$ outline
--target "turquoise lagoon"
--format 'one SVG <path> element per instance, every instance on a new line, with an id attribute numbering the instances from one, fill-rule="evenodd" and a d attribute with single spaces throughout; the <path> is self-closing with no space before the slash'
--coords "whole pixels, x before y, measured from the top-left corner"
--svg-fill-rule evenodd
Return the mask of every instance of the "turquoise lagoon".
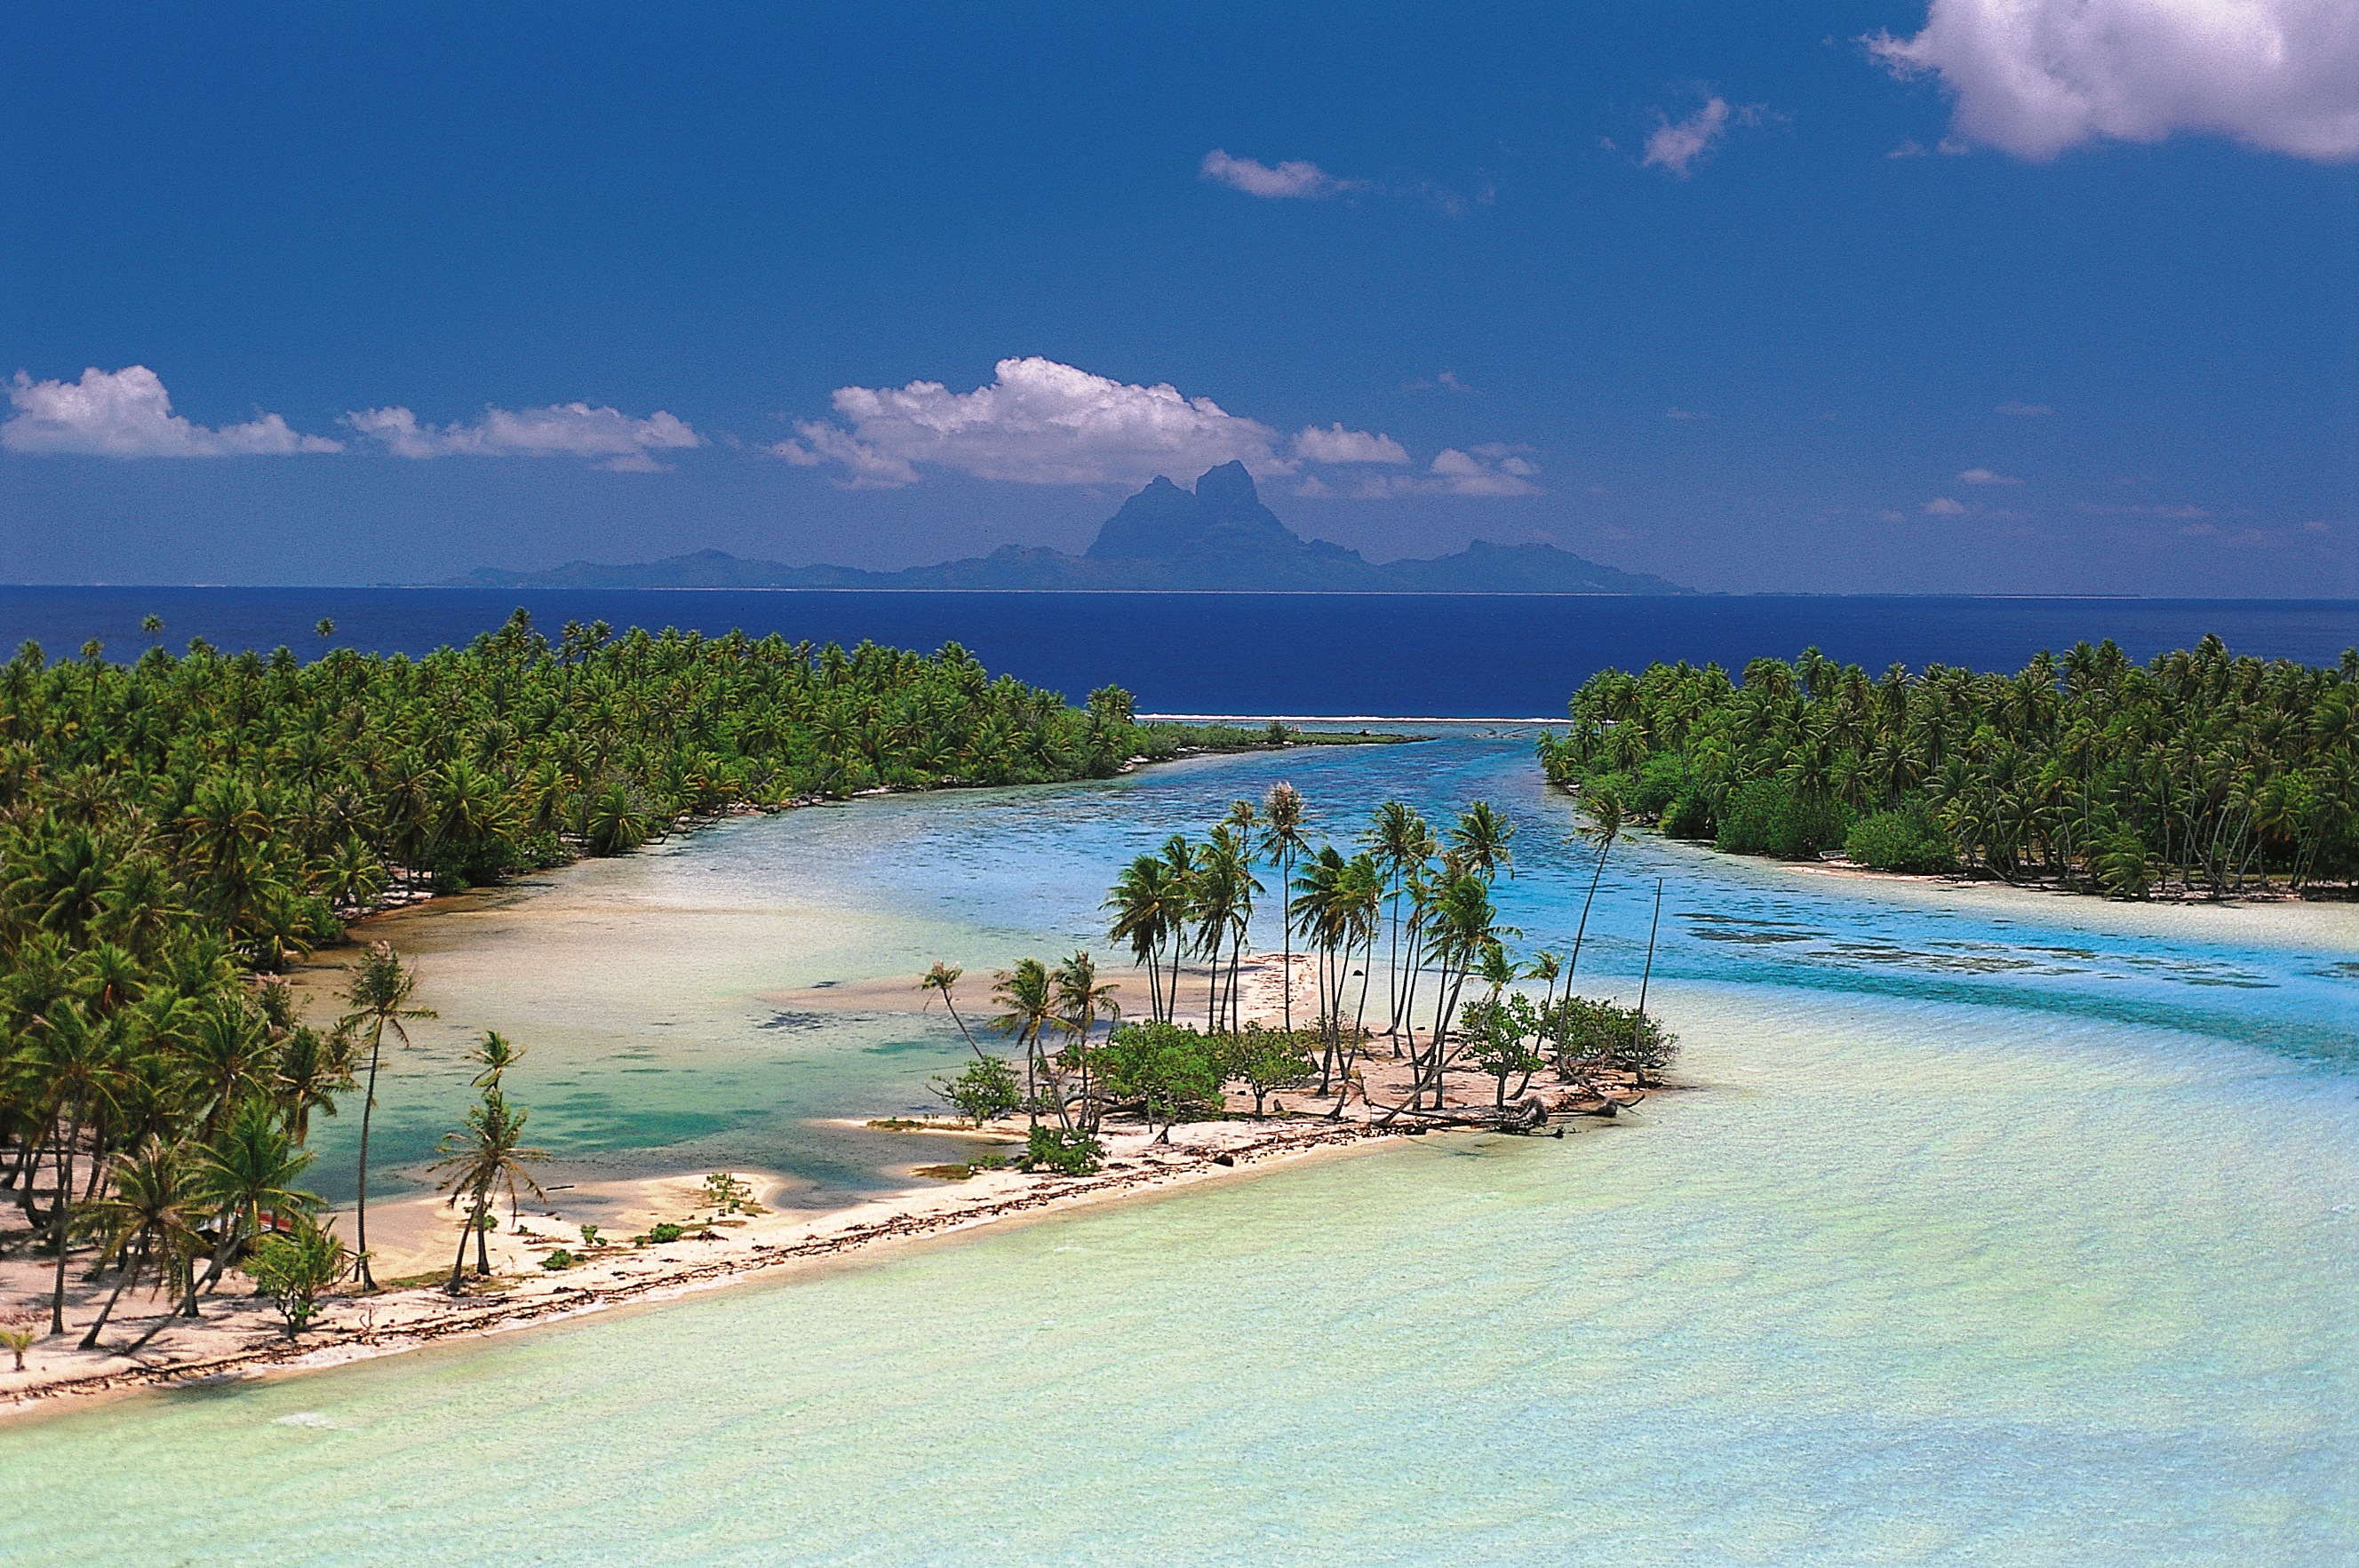
<path id="1" fill-rule="evenodd" d="M 1615 851 L 1581 961 L 1590 988 L 1634 993 L 1662 879 L 1652 999 L 1685 1039 L 1687 1091 L 1560 1140 L 1446 1137 L 881 1256 L 832 1270 L 299 1377 L 144 1396 L 0 1427 L 11 1563 L 803 1562 L 2351 1563 L 2359 1544 L 2359 909 L 2157 910 L 1810 874 L 1648 841 Z M 499 1026 L 533 1044 L 516 1087 L 578 1176 L 729 1165 L 779 1171 L 813 1202 L 900 1182 L 890 1139 L 813 1123 L 923 1101 L 923 1080 L 962 1050 L 942 1019 L 911 1012 L 900 986 L 936 956 L 988 966 L 1093 942 L 1103 889 L 1120 860 L 1287 777 L 1338 834 L 1392 793 L 1437 811 L 1482 794 L 1516 817 L 1517 875 L 1498 900 L 1527 946 L 1568 947 L 1588 862 L 1516 734 L 1457 728 L 1419 746 L 1194 761 L 1093 787 L 881 800 L 735 824 L 397 926 L 443 1016 L 402 1061 L 386 1122 L 413 1156 L 457 1101 L 463 1038 Z"/>

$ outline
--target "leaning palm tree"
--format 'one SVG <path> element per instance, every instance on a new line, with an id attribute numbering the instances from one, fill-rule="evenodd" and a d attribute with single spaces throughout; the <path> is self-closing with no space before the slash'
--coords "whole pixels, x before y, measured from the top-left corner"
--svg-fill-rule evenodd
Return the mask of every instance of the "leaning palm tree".
<path id="1" fill-rule="evenodd" d="M 109 1116 L 125 1083 L 130 1029 L 125 1013 L 96 1019 L 76 1003 L 63 999 L 33 1020 L 33 1040 L 21 1060 L 26 1080 L 34 1086 L 35 1123 L 47 1128 L 52 1143 L 57 1186 L 50 1223 L 50 1241 L 56 1255 L 49 1333 L 62 1334 L 69 1228 L 72 1213 L 77 1150 L 84 1134 Z M 95 1192 L 103 1163 L 103 1149 L 93 1149 L 90 1186 Z M 29 1147 L 25 1198 L 29 1205 L 38 1140 Z"/>
<path id="2" fill-rule="evenodd" d="M 216 1245 L 201 1287 L 192 1281 L 183 1307 L 184 1315 L 196 1316 L 198 1289 L 210 1289 L 261 1229 L 264 1213 L 276 1216 L 315 1212 L 325 1205 L 318 1196 L 294 1185 L 316 1157 L 299 1147 L 273 1106 L 260 1097 L 248 1101 L 200 1156 L 198 1188 L 212 1205 L 217 1225 Z"/>
<path id="3" fill-rule="evenodd" d="M 94 1348 L 122 1294 L 153 1266 L 167 1282 L 176 1282 L 185 1273 L 201 1239 L 196 1229 L 203 1202 L 195 1188 L 190 1163 L 180 1148 L 153 1134 L 114 1169 L 109 1194 L 93 1206 L 87 1219 L 101 1246 L 100 1266 L 114 1265 L 118 1270 L 115 1286 L 80 1344 L 82 1349 Z M 175 1315 L 167 1310 L 162 1322 Z"/>
<path id="4" fill-rule="evenodd" d="M 1291 867 L 1296 858 L 1308 852 L 1308 842 L 1303 832 L 1303 805 L 1299 790 L 1290 783 L 1282 782 L 1272 785 L 1263 800 L 1262 815 L 1264 827 L 1259 854 L 1277 866 L 1281 895 L 1291 886 Z M 1291 1032 L 1291 936 L 1294 925 L 1290 902 L 1283 895 L 1279 900 L 1282 932 L 1282 1001 L 1285 1029 Z"/>
<path id="5" fill-rule="evenodd" d="M 980 1061 L 985 1058 L 956 1007 L 953 993 L 955 985 L 964 973 L 962 967 L 937 960 L 920 982 L 919 989 L 939 993 L 961 1034 Z"/>
<path id="6" fill-rule="evenodd" d="M 449 1203 L 455 1208 L 464 1198 L 470 1204 L 468 1219 L 461 1236 L 447 1290 L 453 1295 L 462 1294 L 467 1238 L 472 1234 L 476 1240 L 478 1277 L 490 1274 L 484 1223 L 494 1189 L 504 1185 L 514 1203 L 519 1184 L 542 1198 L 546 1193 L 525 1166 L 548 1158 L 545 1150 L 525 1147 L 521 1139 L 527 1115 L 525 1107 L 509 1107 L 501 1088 L 486 1087 L 479 1103 L 468 1111 L 463 1127 L 446 1136 L 440 1148 L 444 1157 L 431 1168 L 451 1171 L 441 1185 L 452 1193 Z"/>
<path id="7" fill-rule="evenodd" d="M 1593 789 L 1582 791 L 1582 805 L 1591 822 L 1578 831 L 1580 836 L 1596 847 L 1597 858 L 1577 930 L 1575 942 L 1564 970 L 1568 991 L 1577 966 L 1589 913 L 1611 848 L 1623 834 L 1624 809 L 1619 796 L 1609 789 Z"/>
<path id="8" fill-rule="evenodd" d="M 1178 888 L 1164 861 L 1154 855 L 1138 855 L 1119 876 L 1103 906 L 1114 913 L 1110 935 L 1114 942 L 1128 943 L 1135 962 L 1147 967 L 1150 986 L 1150 1016 L 1158 1021 L 1165 1020 L 1170 1013 L 1160 960 L 1163 946 L 1179 917 Z"/>
<path id="9" fill-rule="evenodd" d="M 366 1233 L 366 1203 L 369 1142 L 384 1032 L 389 1028 L 405 1049 L 409 1043 L 405 1023 L 437 1017 L 432 1009 L 411 1003 L 418 978 L 416 970 L 405 967 L 389 942 L 372 943 L 356 970 L 344 998 L 351 1008 L 338 1027 L 368 1031 L 369 1053 L 358 1160 L 355 1248 L 357 1278 L 364 1291 L 377 1290 L 370 1269 Z"/>

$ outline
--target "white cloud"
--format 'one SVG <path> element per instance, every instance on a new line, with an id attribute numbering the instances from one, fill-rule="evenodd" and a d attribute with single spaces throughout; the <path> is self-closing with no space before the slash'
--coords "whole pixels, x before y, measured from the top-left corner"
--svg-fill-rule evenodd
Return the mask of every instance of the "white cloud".
<path id="1" fill-rule="evenodd" d="M 987 479 L 1038 485 L 1139 484 L 1158 474 L 1187 476 L 1235 459 L 1258 475 L 1292 473 L 1293 465 L 1276 453 L 1277 432 L 1253 419 L 1232 416 L 1208 398 L 1187 398 L 1172 387 L 1124 384 L 1038 356 L 999 361 L 993 383 L 968 393 L 951 393 L 941 384 L 919 380 L 900 388 L 841 387 L 832 398 L 842 423 L 799 422 L 798 437 L 770 449 L 798 464 L 840 463 L 853 487 L 895 486 L 913 483 L 919 463 L 948 468 Z"/>
<path id="2" fill-rule="evenodd" d="M 644 419 L 629 418 L 613 408 L 576 403 L 521 410 L 487 408 L 484 419 L 473 424 L 422 425 L 409 408 L 393 406 L 346 414 L 345 422 L 361 434 L 378 440 L 395 455 L 417 460 L 458 455 L 495 456 L 570 456 L 602 459 L 596 466 L 614 472 L 658 472 L 662 467 L 649 453 L 700 446 L 702 440 L 683 421 L 661 410 Z"/>
<path id="3" fill-rule="evenodd" d="M 1298 458 L 1326 464 L 1364 464 L 1372 463 L 1405 465 L 1412 461 L 1403 446 L 1386 434 L 1348 430 L 1338 422 L 1328 428 L 1307 427 L 1293 439 L 1293 451 Z"/>
<path id="4" fill-rule="evenodd" d="M 1238 158 L 1217 147 L 1205 155 L 1200 166 L 1201 176 L 1230 186 L 1253 196 L 1268 199 L 1321 199 L 1360 189 L 1360 182 L 1335 179 L 1310 161 L 1288 159 L 1272 168 L 1251 158 Z"/>
<path id="5" fill-rule="evenodd" d="M 1687 421 L 1701 419 L 1707 416 L 1700 412 L 1675 406 L 1665 409 L 1665 418 L 1677 421 Z"/>
<path id="6" fill-rule="evenodd" d="M 1994 411 L 2007 416 L 2022 418 L 2041 418 L 2052 415 L 2055 411 L 2052 406 L 2017 401 L 2011 401 L 1996 405 Z"/>
<path id="7" fill-rule="evenodd" d="M 1488 443 L 1467 450 L 1443 449 L 1422 474 L 1360 474 L 1334 488 L 1314 476 L 1295 490 L 1299 496 L 1385 500 L 1413 496 L 1508 497 L 1544 494 L 1542 488 L 1532 481 L 1539 469 L 1521 453 L 1530 449 L 1499 443 Z"/>
<path id="8" fill-rule="evenodd" d="M 1969 508 L 1954 499 L 1945 496 L 1940 496 L 1925 503 L 1922 509 L 1926 514 L 1940 517 L 1958 517 L 1965 514 Z"/>
<path id="9" fill-rule="evenodd" d="M 88 366 L 78 383 L 32 379 L 20 370 L 6 388 L 15 413 L 0 429 L 0 448 L 23 452 L 101 455 L 123 458 L 274 455 L 342 451 L 342 442 L 295 432 L 278 414 L 264 414 L 244 424 L 210 429 L 171 413 L 168 394 L 158 376 L 145 365 L 134 365 L 114 374 Z"/>
<path id="10" fill-rule="evenodd" d="M 1527 448 L 1495 443 L 1440 452 L 1423 474 L 1373 474 L 1371 468 L 1411 466 L 1408 449 L 1387 434 L 1351 430 L 1339 423 L 1307 426 L 1286 442 L 1262 422 L 1227 412 L 1209 398 L 1186 397 L 1171 386 L 1124 384 L 1038 356 L 999 361 L 992 383 L 962 394 L 923 380 L 899 388 L 842 387 L 832 395 L 838 421 L 799 421 L 796 436 L 768 449 L 797 466 L 838 468 L 847 488 L 897 487 L 916 483 L 923 467 L 940 468 L 994 481 L 1041 485 L 1138 485 L 1160 474 L 1183 481 L 1223 463 L 1241 460 L 1257 478 L 1295 477 L 1294 495 L 1381 499 L 1414 495 L 1505 495 L 1538 494 Z M 1337 470 L 1322 479 L 1306 464 Z"/>
<path id="11" fill-rule="evenodd" d="M 2000 474 L 1985 467 L 1975 467 L 1961 472 L 1956 477 L 1961 483 L 1981 485 L 2017 485 L 2023 483 L 2020 478 Z"/>
<path id="12" fill-rule="evenodd" d="M 1879 32 L 1864 40 L 1876 59 L 1899 76 L 1936 73 L 1955 99 L 1955 134 L 2028 159 L 2045 160 L 2081 144 L 2108 138 L 2151 144 L 2180 131 L 2219 134 L 2249 147 L 2326 162 L 2359 158 L 2359 10 L 2348 0 L 1931 0 L 1925 27 L 1911 38 Z"/>
<path id="13" fill-rule="evenodd" d="M 1760 105 L 1732 106 L 1722 97 L 1713 93 L 1697 112 L 1677 122 L 1658 114 L 1658 127 L 1648 136 L 1640 167 L 1661 166 L 1681 179 L 1688 177 L 1695 162 L 1708 154 L 1733 125 L 1756 125 L 1763 115 Z"/>

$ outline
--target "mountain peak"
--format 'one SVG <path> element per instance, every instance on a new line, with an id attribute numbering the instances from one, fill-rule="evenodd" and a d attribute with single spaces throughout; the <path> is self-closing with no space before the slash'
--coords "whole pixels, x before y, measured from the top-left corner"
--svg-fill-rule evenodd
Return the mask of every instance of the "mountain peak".
<path id="1" fill-rule="evenodd" d="M 1252 477 L 1242 463 L 1232 462 L 1208 471 L 1190 493 L 1160 475 L 1132 497 L 1103 527 L 1085 556 L 1093 560 L 1198 560 L 1217 556 L 1234 563 L 1239 556 L 1301 549 L 1305 543 L 1262 504 Z"/>

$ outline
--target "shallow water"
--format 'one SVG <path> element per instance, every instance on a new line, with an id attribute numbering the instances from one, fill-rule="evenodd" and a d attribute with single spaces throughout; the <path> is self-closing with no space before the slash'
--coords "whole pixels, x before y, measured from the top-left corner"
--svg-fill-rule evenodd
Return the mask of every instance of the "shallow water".
<path id="1" fill-rule="evenodd" d="M 1640 1563 L 2346 1563 L 2359 1556 L 2359 920 L 2349 911 L 2136 910 L 1819 877 L 1648 843 L 1614 852 L 1581 959 L 1591 988 L 1635 990 L 1658 876 L 1666 886 L 1651 998 L 1684 1037 L 1693 1093 L 1658 1096 L 1623 1124 L 1556 1139 L 1438 1138 L 560 1327 L 269 1384 L 153 1396 L 0 1428 L 0 1477 L 19 1510 L 10 1561 L 624 1562 L 1469 1560 Z M 603 1137 L 609 1160 L 654 1167 L 725 1154 L 846 1186 L 876 1180 L 874 1149 L 822 1138 L 801 1118 L 900 1095 L 962 1047 L 941 1022 L 882 1011 L 846 1026 L 769 1029 L 766 992 L 1065 949 L 1093 937 L 1099 893 L 1119 859 L 1286 776 L 1332 822 L 1392 791 L 1432 806 L 1485 793 L 1524 824 L 1502 912 L 1534 945 L 1568 946 L 1588 865 L 1517 740 L 1459 735 L 1426 746 L 1197 762 L 1099 787 L 876 801 L 742 824 L 567 877 L 484 916 L 487 941 L 426 957 L 450 1036 L 495 1004 L 530 1029 L 548 1138 Z M 430 1100 L 440 1035 L 404 1068 Z"/>

